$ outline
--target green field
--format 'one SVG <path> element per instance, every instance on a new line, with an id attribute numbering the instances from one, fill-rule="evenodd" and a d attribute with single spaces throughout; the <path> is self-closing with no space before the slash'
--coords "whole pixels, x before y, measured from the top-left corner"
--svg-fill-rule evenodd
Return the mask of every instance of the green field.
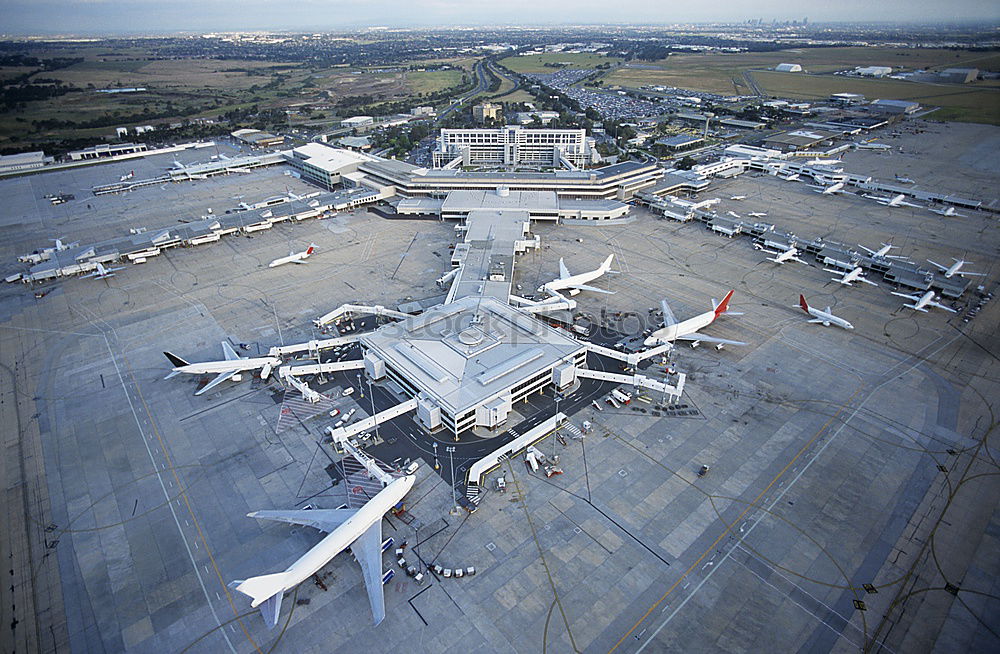
<path id="1" fill-rule="evenodd" d="M 918 83 L 898 80 L 868 80 L 829 75 L 808 75 L 767 71 L 753 71 L 753 75 L 761 89 L 771 95 L 810 100 L 824 99 L 833 93 L 845 92 L 860 93 L 871 99 L 881 98 L 917 101 L 926 106 L 942 107 L 930 117 L 935 119 L 1000 124 L 1000 88 L 970 85 Z"/>
<path id="2" fill-rule="evenodd" d="M 439 70 L 437 71 L 414 71 L 406 73 L 406 79 L 407 85 L 410 91 L 415 94 L 432 93 L 460 84 L 463 73 L 463 70 Z"/>
<path id="3" fill-rule="evenodd" d="M 544 66 L 545 63 L 555 64 L 567 63 L 569 68 L 594 68 L 600 64 L 609 63 L 614 64 L 620 62 L 621 58 L 607 57 L 599 54 L 587 53 L 548 53 L 543 54 L 524 56 L 514 56 L 503 59 L 499 62 L 512 71 L 522 73 L 545 73 L 554 72 L 559 69 Z"/>

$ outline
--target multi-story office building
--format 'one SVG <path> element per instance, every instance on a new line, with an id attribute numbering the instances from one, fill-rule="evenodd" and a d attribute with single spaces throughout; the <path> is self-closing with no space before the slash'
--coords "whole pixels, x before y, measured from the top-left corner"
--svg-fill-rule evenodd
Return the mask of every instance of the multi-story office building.
<path id="1" fill-rule="evenodd" d="M 465 129 L 442 129 L 433 156 L 434 168 L 459 165 L 478 167 L 522 166 L 579 168 L 598 162 L 600 158 L 594 146 L 594 139 L 587 137 L 584 129 L 527 129 L 520 126 L 507 126 L 499 128 Z"/>

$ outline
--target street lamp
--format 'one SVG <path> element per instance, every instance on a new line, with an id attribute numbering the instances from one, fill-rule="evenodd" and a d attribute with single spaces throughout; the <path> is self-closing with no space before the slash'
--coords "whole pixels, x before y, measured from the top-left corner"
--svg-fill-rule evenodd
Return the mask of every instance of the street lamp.
<path id="1" fill-rule="evenodd" d="M 438 443 L 435 441 L 432 443 L 434 452 L 434 468 L 436 471 L 440 469 L 440 465 L 439 465 L 437 453 Z"/>
<path id="2" fill-rule="evenodd" d="M 367 379 L 369 387 L 369 397 L 371 402 L 372 412 L 372 417 L 376 416 L 376 411 L 374 401 L 374 397 L 372 385 L 372 380 L 370 376 Z M 375 429 L 375 438 L 377 442 L 380 438 L 379 433 L 379 424 L 376 419 L 374 427 Z"/>
<path id="3" fill-rule="evenodd" d="M 455 446 L 448 446 L 446 449 L 450 456 L 451 483 L 453 491 L 453 501 L 455 505 L 456 509 L 458 508 L 456 482 L 454 473 L 453 456 L 455 450 Z"/>

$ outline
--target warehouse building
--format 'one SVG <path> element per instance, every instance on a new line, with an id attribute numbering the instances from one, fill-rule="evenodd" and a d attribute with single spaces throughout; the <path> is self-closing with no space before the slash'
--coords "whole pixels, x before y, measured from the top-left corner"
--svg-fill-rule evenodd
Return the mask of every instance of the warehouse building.
<path id="1" fill-rule="evenodd" d="M 357 128 L 372 125 L 374 124 L 374 118 L 370 116 L 355 116 L 341 120 L 341 126 L 345 128 Z"/>
<path id="2" fill-rule="evenodd" d="M 251 147 L 270 147 L 280 145 L 284 143 L 284 137 L 271 134 L 260 130 L 252 129 L 240 129 L 231 133 L 232 137 Z"/>
<path id="3" fill-rule="evenodd" d="M 865 67 L 858 67 L 853 71 L 855 75 L 878 78 L 886 77 L 892 73 L 892 68 L 885 66 L 867 66 Z"/>
<path id="4" fill-rule="evenodd" d="M 0 156 L 0 174 L 4 173 L 8 173 L 39 168 L 53 162 L 53 157 L 46 157 L 43 151 L 30 152 Z"/>
<path id="5" fill-rule="evenodd" d="M 101 144 L 80 150 L 68 152 L 67 157 L 73 161 L 82 161 L 113 157 L 127 154 L 131 154 L 148 151 L 146 144 L 125 143 L 120 144 Z"/>
<path id="6" fill-rule="evenodd" d="M 869 110 L 881 113 L 908 115 L 917 112 L 922 107 L 919 103 L 911 101 L 901 100 L 893 100 L 877 99 L 868 105 Z"/>
<path id="7" fill-rule="evenodd" d="M 803 70 L 800 64 L 792 63 L 779 63 L 774 69 L 775 71 L 780 72 L 802 72 Z"/>

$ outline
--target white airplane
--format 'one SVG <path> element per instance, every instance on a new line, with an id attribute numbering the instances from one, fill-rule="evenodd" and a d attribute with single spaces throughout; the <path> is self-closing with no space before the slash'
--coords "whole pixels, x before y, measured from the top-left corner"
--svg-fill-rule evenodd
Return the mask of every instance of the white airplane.
<path id="1" fill-rule="evenodd" d="M 587 285 L 587 283 L 600 277 L 607 273 L 614 274 L 618 271 L 610 271 L 610 267 L 615 255 L 611 253 L 597 269 L 588 272 L 571 275 L 566 267 L 561 257 L 559 262 L 560 277 L 539 287 L 536 291 L 552 294 L 557 294 L 561 291 L 567 290 L 571 296 L 585 290 L 607 294 L 611 294 L 615 292 Z"/>
<path id="2" fill-rule="evenodd" d="M 985 273 L 968 272 L 961 269 L 965 264 L 973 262 L 953 258 L 954 263 L 950 266 L 947 267 L 928 259 L 928 262 L 940 269 L 942 271 L 945 278 L 950 278 L 955 275 L 964 276 L 986 276 Z"/>
<path id="3" fill-rule="evenodd" d="M 903 176 L 896 174 L 895 177 L 896 181 L 903 183 L 911 184 L 915 183 L 915 181 L 909 177 Z"/>
<path id="4" fill-rule="evenodd" d="M 173 370 L 164 379 L 169 379 L 180 373 L 197 374 L 208 374 L 217 373 L 218 376 L 194 394 L 199 396 L 228 379 L 240 380 L 238 373 L 245 370 L 261 369 L 260 378 L 265 379 L 269 376 L 272 370 L 282 362 L 280 358 L 274 357 L 244 358 L 239 356 L 227 341 L 221 343 L 226 360 L 195 363 L 190 363 L 168 351 L 163 353 L 174 366 Z"/>
<path id="5" fill-rule="evenodd" d="M 965 215 L 957 212 L 954 207 L 949 207 L 942 209 L 929 209 L 934 213 L 947 217 L 965 217 Z"/>
<path id="6" fill-rule="evenodd" d="M 120 177 L 120 182 L 123 182 L 131 179 L 134 178 L 134 169 L 127 174 Z"/>
<path id="7" fill-rule="evenodd" d="M 124 269 L 124 267 L 111 268 L 107 268 L 101 263 L 96 263 L 96 270 L 82 277 L 83 278 L 89 278 L 104 279 L 115 276 L 115 272 Z"/>
<path id="8" fill-rule="evenodd" d="M 954 309 L 936 301 L 934 291 L 929 290 L 922 294 L 913 294 L 913 295 L 895 292 L 891 294 L 908 299 L 915 304 L 904 304 L 903 306 L 917 311 L 928 312 L 928 306 L 941 308 L 954 313 L 958 312 Z"/>
<path id="9" fill-rule="evenodd" d="M 856 149 L 870 150 L 887 151 L 892 149 L 892 146 L 882 143 L 877 143 L 868 142 L 864 143 L 855 143 Z"/>
<path id="10" fill-rule="evenodd" d="M 738 345 L 746 345 L 746 343 L 704 335 L 698 331 L 709 325 L 722 315 L 743 315 L 739 313 L 728 311 L 728 305 L 735 291 L 730 290 L 720 303 L 716 303 L 713 298 L 713 309 L 683 321 L 679 323 L 665 299 L 661 303 L 664 319 L 664 326 L 652 332 L 644 341 L 644 345 L 650 347 L 679 340 L 692 341 L 692 347 L 696 347 L 702 342 L 715 343 L 718 350 L 725 344 Z"/>
<path id="11" fill-rule="evenodd" d="M 814 192 L 825 194 L 847 193 L 850 191 L 844 191 L 845 183 L 843 182 L 838 182 L 829 186 L 810 185 L 810 187 L 814 189 Z"/>
<path id="12" fill-rule="evenodd" d="M 905 194 L 898 194 L 890 198 L 886 197 L 867 195 L 863 196 L 868 199 L 872 199 L 882 205 L 890 207 L 900 207 L 905 206 L 917 208 L 923 208 L 922 205 L 907 202 Z"/>
<path id="13" fill-rule="evenodd" d="M 799 252 L 797 248 L 791 245 L 787 250 L 770 250 L 763 247 L 759 247 L 760 250 L 766 253 L 776 255 L 771 258 L 767 258 L 767 260 L 781 265 L 788 261 L 794 261 L 808 265 L 811 265 L 809 263 L 798 256 Z"/>
<path id="14" fill-rule="evenodd" d="M 54 242 L 54 247 L 48 250 L 51 251 L 63 251 L 78 246 L 80 242 L 65 243 L 59 238 L 54 239 L 49 239 Z"/>
<path id="15" fill-rule="evenodd" d="M 279 258 L 272 261 L 268 264 L 269 269 L 288 263 L 304 264 L 308 262 L 304 261 L 313 254 L 315 248 L 315 244 L 311 244 L 307 250 L 296 253 L 290 253 L 288 256 Z"/>
<path id="16" fill-rule="evenodd" d="M 855 328 L 851 323 L 844 319 L 836 316 L 831 313 L 831 307 L 827 306 L 826 311 L 809 306 L 804 296 L 800 294 L 799 305 L 805 312 L 813 317 L 808 323 L 822 324 L 825 326 L 836 325 L 844 329 L 851 330 Z"/>
<path id="17" fill-rule="evenodd" d="M 741 218 L 741 216 L 732 211 L 728 211 L 727 214 L 732 217 L 737 219 Z"/>
<path id="18" fill-rule="evenodd" d="M 745 199 L 748 197 L 745 195 L 736 195 L 730 197 L 730 200 L 735 201 L 740 201 Z"/>
<path id="19" fill-rule="evenodd" d="M 892 255 L 888 254 L 892 248 L 898 248 L 898 246 L 892 246 L 891 244 L 881 243 L 881 247 L 877 250 L 873 250 L 859 244 L 860 248 L 868 253 L 872 258 L 899 259 L 906 259 L 906 257 L 899 255 Z"/>
<path id="20" fill-rule="evenodd" d="M 329 534 L 284 571 L 231 582 L 230 587 L 252 598 L 251 606 L 259 609 L 270 629 L 277 624 L 283 593 L 309 578 L 348 547 L 361 567 L 362 575 L 368 594 L 375 626 L 385 618 L 382 564 L 382 536 L 381 525 L 384 515 L 408 493 L 415 481 L 415 475 L 407 475 L 393 480 L 359 509 L 321 509 L 278 511 L 260 511 L 249 513 L 247 517 L 310 526 Z"/>
<path id="21" fill-rule="evenodd" d="M 800 176 L 797 172 L 787 176 L 781 177 L 784 181 L 795 181 L 799 180 Z"/>
<path id="22" fill-rule="evenodd" d="M 751 217 L 765 217 L 768 215 L 767 212 L 751 212 L 747 214 L 747 215 Z"/>
<path id="23" fill-rule="evenodd" d="M 822 159 L 817 157 L 809 160 L 806 163 L 806 165 L 813 166 L 821 166 L 821 167 L 842 165 L 840 164 L 844 163 L 838 159 Z"/>
<path id="24" fill-rule="evenodd" d="M 836 281 L 843 285 L 852 286 L 855 281 L 861 282 L 878 287 L 878 284 L 867 279 L 863 274 L 864 271 L 862 267 L 856 267 L 851 270 L 846 272 L 841 270 L 824 268 L 824 271 L 842 274 L 841 277 L 830 278 L 834 281 Z"/>

